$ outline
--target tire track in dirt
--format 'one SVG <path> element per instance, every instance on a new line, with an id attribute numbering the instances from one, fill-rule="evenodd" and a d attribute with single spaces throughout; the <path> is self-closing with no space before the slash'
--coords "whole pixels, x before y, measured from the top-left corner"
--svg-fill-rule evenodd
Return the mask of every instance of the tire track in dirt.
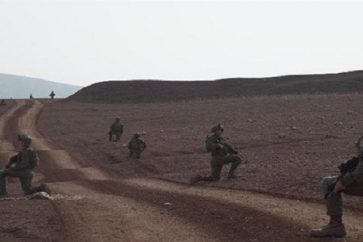
<path id="1" fill-rule="evenodd" d="M 274 197 L 270 195 L 256 193 L 256 192 L 240 191 L 211 187 L 185 186 L 187 185 L 156 179 L 147 179 L 137 178 L 135 179 L 129 179 L 123 182 L 132 186 L 133 187 L 141 187 L 159 191 L 169 192 L 216 200 L 228 204 L 233 204 L 242 207 L 252 208 L 270 215 L 286 219 L 292 223 L 302 224 L 302 228 L 308 228 L 320 226 L 327 222 L 325 216 L 326 209 L 324 204 L 317 203 L 278 197 Z M 362 241 L 363 235 L 363 213 L 356 211 L 346 210 L 344 216 L 345 224 L 349 234 L 346 240 L 353 241 Z"/>
<path id="2" fill-rule="evenodd" d="M 51 187 L 55 192 L 67 195 L 68 197 L 80 195 L 82 199 L 59 199 L 54 202 L 62 218 L 65 229 L 65 240 L 70 241 L 242 241 L 317 241 L 307 237 L 308 229 L 313 226 L 323 225 L 324 209 L 323 205 L 302 201 L 285 199 L 262 194 L 209 187 L 195 187 L 154 179 L 138 179 L 116 180 L 112 179 L 104 172 L 94 167 L 84 167 L 70 157 L 66 151 L 53 149 L 47 141 L 36 132 L 36 122 L 25 122 L 30 119 L 35 120 L 43 105 L 36 102 L 26 115 L 19 120 L 19 129 L 27 132 L 35 137 L 34 147 L 39 150 L 43 162 L 41 169 L 48 181 L 52 181 Z M 349 210 L 346 214 L 347 227 L 350 233 L 348 237 L 349 241 L 361 241 L 363 218 L 362 214 L 354 215 Z"/>
<path id="3" fill-rule="evenodd" d="M 3 153 L 14 152 L 15 150 L 13 144 L 6 139 L 4 129 L 5 131 L 6 125 L 9 120 L 14 114 L 17 110 L 18 110 L 24 105 L 25 101 L 21 100 L 17 100 L 15 106 L 11 108 L 1 116 L 0 123 L 0 141 L 1 143 L 0 148 L 0 152 Z"/>
<path id="4" fill-rule="evenodd" d="M 7 187 L 11 191 L 10 195 L 1 198 L 0 215 L 1 213 L 0 234 L 0 241 L 55 241 L 59 241 L 59 236 L 60 222 L 57 218 L 57 215 L 51 202 L 42 200 L 29 200 L 29 197 L 25 196 L 21 190 L 20 185 L 17 178 L 7 177 Z M 18 147 L 14 143 L 17 139 L 16 135 L 17 129 L 17 117 L 27 110 L 27 101 L 23 100 L 14 100 L 15 105 L 8 109 L 0 118 L 0 167 L 3 167 L 8 161 L 9 157 L 15 154 Z M 36 173 L 35 180 L 39 180 L 39 173 Z"/>
<path id="5" fill-rule="evenodd" d="M 63 195 L 56 195 L 55 206 L 63 222 L 64 228 L 64 241 L 187 241 L 217 241 L 213 234 L 209 234 L 194 226 L 182 219 L 163 215 L 163 211 L 146 203 L 137 201 L 133 199 L 112 194 L 106 195 L 94 189 L 90 189 L 85 186 L 76 184 L 77 180 L 91 181 L 111 179 L 102 171 L 93 167 L 83 167 L 77 162 L 72 159 L 65 151 L 57 149 L 53 150 L 51 145 L 36 130 L 36 124 L 35 120 L 43 105 L 39 102 L 35 102 L 33 106 L 19 119 L 19 131 L 31 135 L 34 139 L 34 148 L 39 151 L 41 158 L 41 163 L 40 168 L 46 178 L 51 177 L 58 172 L 64 172 L 49 185 L 53 191 Z"/>

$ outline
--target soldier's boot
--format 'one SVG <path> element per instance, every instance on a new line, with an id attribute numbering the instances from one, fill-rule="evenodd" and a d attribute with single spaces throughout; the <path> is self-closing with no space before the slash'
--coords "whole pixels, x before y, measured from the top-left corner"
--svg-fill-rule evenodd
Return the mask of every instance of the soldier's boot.
<path id="1" fill-rule="evenodd" d="M 51 191 L 48 185 L 47 185 L 43 183 L 39 186 L 39 190 L 45 192 L 50 195 L 51 195 Z"/>
<path id="2" fill-rule="evenodd" d="M 190 185 L 193 185 L 202 180 L 202 177 L 199 175 L 196 176 L 191 178 L 190 181 Z"/>
<path id="3" fill-rule="evenodd" d="M 238 161 L 233 162 L 230 168 L 227 178 L 230 179 L 236 178 L 236 175 L 235 177 L 234 172 L 239 165 L 241 164 L 241 160 L 236 160 Z"/>
<path id="4" fill-rule="evenodd" d="M 346 232 L 344 224 L 342 222 L 342 215 L 333 215 L 335 216 L 331 216 L 331 220 L 330 220 L 329 224 L 323 227 L 318 229 L 314 229 L 310 232 L 310 236 L 313 237 L 332 237 L 341 238 L 346 236 Z"/>

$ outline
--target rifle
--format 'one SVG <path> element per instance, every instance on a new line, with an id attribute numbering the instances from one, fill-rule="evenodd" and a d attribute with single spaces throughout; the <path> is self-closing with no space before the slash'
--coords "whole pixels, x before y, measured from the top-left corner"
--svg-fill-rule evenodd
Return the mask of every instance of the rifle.
<path id="1" fill-rule="evenodd" d="M 232 154 L 238 154 L 238 153 L 237 151 L 233 149 L 233 147 L 227 143 L 223 142 L 220 142 L 221 146 L 222 144 L 226 150 L 227 153 Z"/>
<path id="2" fill-rule="evenodd" d="M 336 181 L 328 185 L 327 192 L 325 195 L 325 198 L 327 198 L 334 190 L 336 183 L 343 177 L 348 173 L 350 173 L 354 171 L 363 157 L 363 149 L 361 145 L 361 142 L 363 138 L 363 136 L 361 136 L 358 140 L 355 145 L 357 147 L 358 151 L 358 156 L 356 157 L 354 157 L 349 160 L 342 163 L 338 166 L 339 172 L 340 170 L 340 174 L 336 179 Z"/>

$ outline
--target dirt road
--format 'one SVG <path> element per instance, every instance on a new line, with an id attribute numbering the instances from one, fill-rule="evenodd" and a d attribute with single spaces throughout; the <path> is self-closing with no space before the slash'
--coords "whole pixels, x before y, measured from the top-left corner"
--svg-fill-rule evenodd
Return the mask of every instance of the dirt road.
<path id="1" fill-rule="evenodd" d="M 36 123 L 38 115 L 44 105 L 36 100 L 18 120 L 18 128 L 21 133 L 26 133 L 34 137 L 34 148 L 39 152 L 41 160 L 39 177 L 49 184 L 55 195 L 54 205 L 63 225 L 61 241 L 277 241 L 316 241 L 307 236 L 309 228 L 324 224 L 323 216 L 325 211 L 324 205 L 297 200 L 285 199 L 256 193 L 199 186 L 191 186 L 155 179 L 118 179 L 96 167 L 86 166 L 71 157 L 66 151 L 51 143 L 37 131 Z M 331 240 L 334 241 L 361 241 L 363 237 L 363 215 L 347 211 L 345 218 L 349 236 L 344 240 Z"/>

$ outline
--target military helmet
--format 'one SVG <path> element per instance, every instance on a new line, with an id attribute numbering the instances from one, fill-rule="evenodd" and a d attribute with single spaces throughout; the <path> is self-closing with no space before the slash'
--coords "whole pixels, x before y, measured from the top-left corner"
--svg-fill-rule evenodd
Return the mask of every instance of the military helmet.
<path id="1" fill-rule="evenodd" d="M 24 144 L 30 145 L 32 142 L 32 137 L 27 135 L 18 135 L 18 141 L 22 142 Z"/>
<path id="2" fill-rule="evenodd" d="M 218 130 L 224 131 L 223 125 L 222 125 L 219 123 L 215 125 L 211 128 L 211 132 L 213 132 L 213 133 L 217 131 Z"/>
<path id="3" fill-rule="evenodd" d="M 138 138 L 141 137 L 141 134 L 137 132 L 137 133 L 134 134 L 134 138 Z"/>
<path id="4" fill-rule="evenodd" d="M 115 119 L 116 121 L 120 121 L 122 119 L 120 117 L 116 117 Z"/>

